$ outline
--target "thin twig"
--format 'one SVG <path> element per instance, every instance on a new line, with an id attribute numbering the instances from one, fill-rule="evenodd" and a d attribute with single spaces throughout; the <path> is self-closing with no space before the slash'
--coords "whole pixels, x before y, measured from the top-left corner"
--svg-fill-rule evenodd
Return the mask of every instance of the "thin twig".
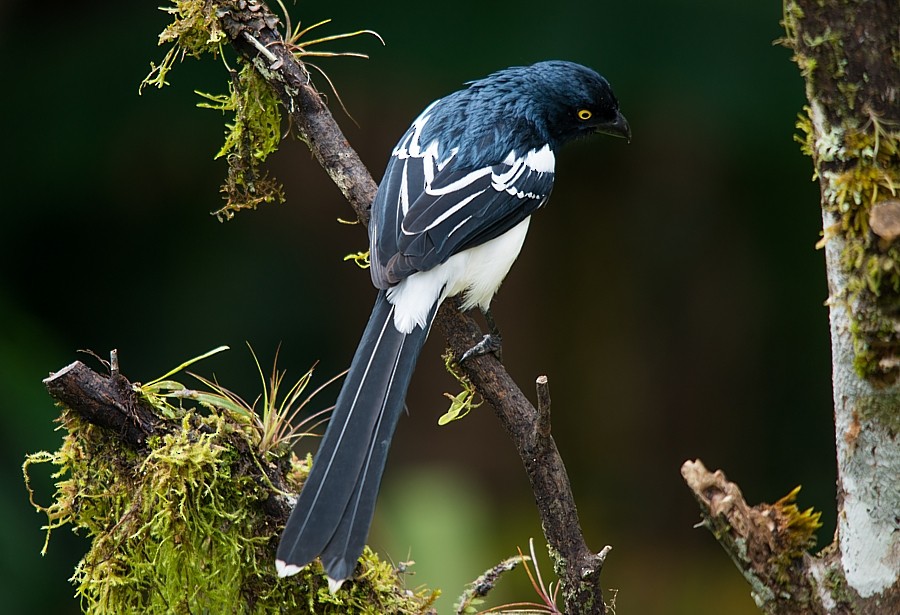
<path id="1" fill-rule="evenodd" d="M 547 375 L 541 375 L 536 380 L 537 406 L 538 414 L 534 429 L 535 437 L 542 438 L 546 438 L 550 436 L 551 428 L 551 420 L 550 413 L 551 403 L 548 379 Z"/>

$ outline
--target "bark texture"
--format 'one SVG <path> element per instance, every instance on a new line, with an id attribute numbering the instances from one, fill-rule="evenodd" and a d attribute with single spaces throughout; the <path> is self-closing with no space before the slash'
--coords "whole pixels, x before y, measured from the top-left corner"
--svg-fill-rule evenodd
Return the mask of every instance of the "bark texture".
<path id="1" fill-rule="evenodd" d="M 163 423 L 152 408 L 134 390 L 131 384 L 115 369 L 108 378 L 100 376 L 79 360 L 46 377 L 43 381 L 51 397 L 65 407 L 78 408 L 81 415 L 91 423 L 106 428 L 119 435 L 121 440 L 130 447 L 136 449 L 143 446 L 147 437 L 156 433 Z"/>

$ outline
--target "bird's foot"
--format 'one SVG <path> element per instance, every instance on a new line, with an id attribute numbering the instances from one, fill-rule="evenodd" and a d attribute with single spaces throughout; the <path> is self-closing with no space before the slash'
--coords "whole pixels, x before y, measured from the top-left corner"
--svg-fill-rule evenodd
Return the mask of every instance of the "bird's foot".
<path id="1" fill-rule="evenodd" d="M 460 364 L 472 358 L 491 353 L 502 363 L 502 341 L 499 334 L 485 334 L 482 339 L 471 348 L 464 352 L 458 360 Z"/>

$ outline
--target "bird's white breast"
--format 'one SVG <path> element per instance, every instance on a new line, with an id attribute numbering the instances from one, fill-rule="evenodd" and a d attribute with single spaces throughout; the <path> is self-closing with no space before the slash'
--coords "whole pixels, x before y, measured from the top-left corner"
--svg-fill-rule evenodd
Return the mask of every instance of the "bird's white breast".
<path id="1" fill-rule="evenodd" d="M 429 270 L 412 274 L 387 292 L 388 300 L 395 306 L 394 323 L 400 332 L 411 332 L 415 326 L 426 327 L 429 312 L 436 301 L 441 301 L 446 297 L 464 293 L 463 310 L 475 307 L 486 309 L 521 250 L 529 226 L 530 216 L 504 234 L 480 245 L 463 251 L 450 257 L 447 261 Z"/>

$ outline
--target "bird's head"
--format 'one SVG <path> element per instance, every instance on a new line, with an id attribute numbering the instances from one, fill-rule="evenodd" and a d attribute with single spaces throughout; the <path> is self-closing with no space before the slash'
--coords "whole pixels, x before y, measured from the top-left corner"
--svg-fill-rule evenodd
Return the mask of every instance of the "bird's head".
<path id="1" fill-rule="evenodd" d="M 598 133 L 631 139 L 631 131 L 628 123 L 619 110 L 619 104 L 607 80 L 592 69 L 575 63 L 563 61 L 545 61 L 525 68 L 532 86 L 530 97 L 535 105 L 533 113 L 541 116 L 550 136 L 560 145 L 579 137 L 594 133 Z"/>
<path id="2" fill-rule="evenodd" d="M 553 150 L 578 137 L 599 133 L 622 137 L 630 141 L 631 133 L 628 123 L 620 112 L 618 102 L 607 80 L 590 68 L 569 61 L 545 61 L 532 65 L 507 68 L 468 84 L 469 88 L 458 91 L 438 101 L 423 114 L 426 118 L 420 140 L 424 144 L 437 142 L 439 159 L 445 159 L 449 151 L 456 151 L 456 163 L 462 167 L 475 168 L 496 163 L 505 158 L 510 151 L 525 152 L 549 144 Z"/>

